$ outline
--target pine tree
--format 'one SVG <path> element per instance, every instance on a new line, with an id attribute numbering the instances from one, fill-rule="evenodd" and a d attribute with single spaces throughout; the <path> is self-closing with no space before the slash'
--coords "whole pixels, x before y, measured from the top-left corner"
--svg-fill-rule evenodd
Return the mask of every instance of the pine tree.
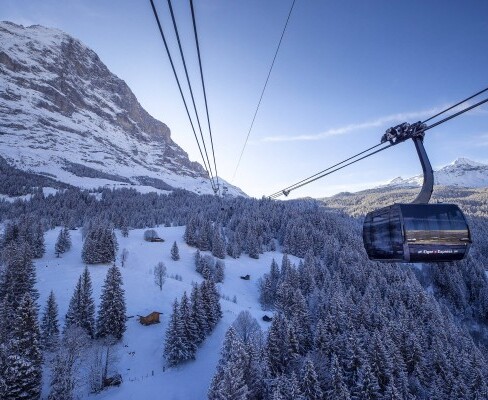
<path id="1" fill-rule="evenodd" d="M 201 286 L 197 285 L 194 285 L 191 294 L 190 298 L 191 312 L 191 318 L 195 326 L 196 330 L 196 339 L 195 343 L 198 345 L 203 342 L 207 331 L 209 330 L 208 325 L 204 311 L 201 295 Z"/>
<path id="2" fill-rule="evenodd" d="M 181 299 L 180 310 L 180 315 L 182 322 L 182 338 L 185 346 L 188 359 L 195 359 L 196 349 L 197 351 L 198 334 L 197 327 L 195 322 L 192 317 L 192 311 L 191 304 L 185 291 Z"/>
<path id="3" fill-rule="evenodd" d="M 40 296 L 35 286 L 36 281 L 35 268 L 32 259 L 32 255 L 31 248 L 28 243 L 14 241 L 9 243 L 3 248 L 2 255 L 4 266 L 4 270 L 0 287 L 0 300 L 6 300 L 8 306 L 15 310 L 19 305 L 21 300 L 27 292 L 34 301 Z"/>
<path id="4" fill-rule="evenodd" d="M 343 372 L 340 366 L 337 356 L 334 353 L 331 360 L 331 378 L 330 387 L 327 393 L 328 397 L 339 400 L 350 400 L 351 398 L 349 391 L 344 382 Z M 361 398 L 368 399 L 370 398 L 362 397 Z"/>
<path id="5" fill-rule="evenodd" d="M 40 335 L 37 317 L 37 307 L 27 292 L 23 297 L 11 325 L 12 335 L 6 346 L 7 349 L 5 363 L 1 368 L 3 369 L 2 374 L 5 384 L 5 400 L 26 398 L 31 399 L 38 399 L 40 395 L 42 379 L 42 354 L 40 344 Z"/>
<path id="6" fill-rule="evenodd" d="M 34 258 L 42 258 L 45 253 L 44 231 L 42 225 L 40 221 L 32 222 L 31 229 L 32 238 L 31 240 L 32 250 L 32 254 Z"/>
<path id="7" fill-rule="evenodd" d="M 176 298 L 173 304 L 173 310 L 166 333 L 164 352 L 164 356 L 167 361 L 169 366 L 173 367 L 188 359 L 188 353 L 183 338 L 183 326 L 180 314 L 179 304 Z"/>
<path id="8" fill-rule="evenodd" d="M 212 243 L 212 254 L 216 257 L 220 259 L 224 259 L 225 257 L 225 241 L 224 237 L 222 233 L 222 228 L 220 225 L 216 225 L 213 236 Z"/>
<path id="9" fill-rule="evenodd" d="M 175 241 L 171 249 L 171 256 L 172 260 L 176 261 L 180 259 L 179 250 L 176 241 Z"/>
<path id="10" fill-rule="evenodd" d="M 379 398 L 380 394 L 380 388 L 376 377 L 371 370 L 370 365 L 366 362 L 359 370 L 357 383 L 355 388 L 353 388 L 353 394 L 355 398 L 359 398 L 367 400 L 371 400 Z"/>
<path id="11" fill-rule="evenodd" d="M 82 259 L 84 263 L 89 264 L 108 263 L 114 261 L 118 247 L 117 241 L 113 230 L 108 227 L 100 226 L 88 230 L 83 246 L 82 253 Z"/>
<path id="12" fill-rule="evenodd" d="M 196 272 L 201 273 L 202 273 L 203 267 L 201 260 L 202 259 L 201 254 L 199 250 L 197 250 L 194 255 L 195 268 Z"/>
<path id="13" fill-rule="evenodd" d="M 56 242 L 55 247 L 55 253 L 57 257 L 69 250 L 71 247 L 71 240 L 70 236 L 69 231 L 65 226 L 63 229 L 61 229 Z"/>
<path id="14" fill-rule="evenodd" d="M 225 271 L 225 263 L 221 260 L 220 259 L 216 261 L 215 267 L 215 271 L 214 276 L 213 278 L 216 283 L 220 283 L 224 281 Z"/>
<path id="15" fill-rule="evenodd" d="M 54 351 L 58 346 L 60 337 L 59 336 L 58 308 L 53 291 L 51 291 L 42 317 L 41 328 L 41 342 L 44 349 L 50 351 Z"/>
<path id="16" fill-rule="evenodd" d="M 244 400 L 248 399 L 248 388 L 244 379 L 244 371 L 247 360 L 247 356 L 245 352 L 243 344 L 238 337 L 232 325 L 228 330 L 225 337 L 221 352 L 221 357 L 215 374 L 212 380 L 208 395 L 209 400 L 233 399 L 238 400 Z"/>
<path id="17" fill-rule="evenodd" d="M 320 387 L 319 381 L 313 362 L 308 358 L 307 358 L 303 367 L 302 372 L 301 388 L 304 395 L 307 400 L 321 400 L 323 397 L 323 393 Z"/>
<path id="18" fill-rule="evenodd" d="M 210 280 L 205 280 L 201 285 L 201 296 L 204 314 L 207 320 L 208 328 L 207 334 L 212 330 L 218 322 L 222 316 L 222 313 L 219 300 L 220 298 L 214 282 Z"/>
<path id="19" fill-rule="evenodd" d="M 92 288 L 91 279 L 87 266 L 80 277 L 70 302 L 65 319 L 65 326 L 64 330 L 73 325 L 83 328 L 90 337 L 94 338 L 95 328 L 95 306 L 92 294 Z"/>
<path id="20" fill-rule="evenodd" d="M 112 336 L 120 341 L 126 329 L 126 308 L 124 291 L 122 287 L 123 283 L 120 271 L 116 265 L 112 265 L 107 272 L 106 278 L 102 290 L 100 306 L 97 319 L 97 337 L 101 337 Z"/>

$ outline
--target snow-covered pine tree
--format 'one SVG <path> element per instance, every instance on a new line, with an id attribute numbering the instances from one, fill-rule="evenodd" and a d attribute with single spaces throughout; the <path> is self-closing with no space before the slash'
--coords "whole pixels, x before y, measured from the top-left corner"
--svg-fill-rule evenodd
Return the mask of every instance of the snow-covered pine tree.
<path id="1" fill-rule="evenodd" d="M 25 293 L 29 293 L 30 297 L 35 301 L 40 295 L 35 287 L 36 279 L 35 268 L 32 259 L 31 247 L 28 243 L 21 241 L 10 241 L 2 250 L 2 255 L 4 266 L 0 288 L 0 300 L 6 300 L 8 305 L 14 310 L 17 308 Z"/>
<path id="2" fill-rule="evenodd" d="M 342 400 L 350 400 L 351 398 L 350 393 L 344 382 L 344 378 L 342 369 L 339 363 L 337 356 L 333 353 L 331 361 L 331 372 L 330 370 L 331 378 L 329 388 L 327 392 L 327 397 Z M 362 397 L 360 398 L 372 399 L 379 397 Z M 360 394 L 363 396 L 364 392 Z"/>
<path id="3" fill-rule="evenodd" d="M 88 267 L 85 267 L 84 271 L 80 277 L 71 299 L 65 319 L 65 324 L 64 331 L 72 325 L 73 325 L 83 328 L 92 339 L 94 337 L 95 329 L 95 306 L 92 293 L 92 285 Z"/>
<path id="4" fill-rule="evenodd" d="M 220 259 L 224 259 L 225 257 L 225 252 L 226 248 L 225 244 L 225 240 L 224 236 L 222 232 L 222 228 L 220 224 L 216 224 L 213 235 L 212 242 L 212 254 L 216 257 Z"/>
<path id="5" fill-rule="evenodd" d="M 82 253 L 82 259 L 84 263 L 88 264 L 109 263 L 115 260 L 118 244 L 113 230 L 106 226 L 97 226 L 88 230 L 83 246 Z"/>
<path id="6" fill-rule="evenodd" d="M 52 351 L 56 350 L 59 344 L 60 337 L 59 334 L 58 308 L 53 291 L 51 291 L 46 304 L 42 318 L 41 323 L 41 342 L 44 349 L 48 351 Z"/>
<path id="7" fill-rule="evenodd" d="M 113 265 L 108 270 L 102 290 L 100 307 L 97 318 L 97 337 L 101 337 L 112 336 L 120 341 L 126 329 L 126 309 L 125 296 L 121 274 L 117 266 Z"/>
<path id="8" fill-rule="evenodd" d="M 197 227 L 196 218 L 195 216 L 191 216 L 188 220 L 186 226 L 184 235 L 184 239 L 186 243 L 190 246 L 196 246 L 197 244 Z"/>
<path id="9" fill-rule="evenodd" d="M 201 294 L 201 286 L 195 284 L 192 289 L 190 297 L 191 313 L 191 318 L 196 328 L 196 345 L 202 343 L 208 330 L 208 323 L 204 311 Z"/>
<path id="10" fill-rule="evenodd" d="M 37 308 L 34 302 L 27 292 L 23 297 L 12 321 L 11 326 L 12 333 L 10 338 L 6 345 L 6 356 L 5 363 L 2 367 L 2 375 L 5 385 L 5 391 L 3 399 L 7 400 L 28 399 L 39 399 L 41 390 L 42 378 L 42 354 L 40 342 L 40 334 L 37 316 Z"/>
<path id="11" fill-rule="evenodd" d="M 323 393 L 321 389 L 315 367 L 311 359 L 307 358 L 304 365 L 303 364 L 302 373 L 301 386 L 302 392 L 307 400 L 321 400 L 323 397 Z"/>
<path id="12" fill-rule="evenodd" d="M 44 231 L 40 220 L 35 221 L 26 222 L 26 224 L 32 224 L 26 228 L 30 230 L 31 239 L 30 241 L 32 248 L 32 256 L 35 258 L 41 258 L 45 253 Z"/>
<path id="13" fill-rule="evenodd" d="M 55 253 L 58 258 L 62 253 L 63 253 L 67 252 L 71 247 L 71 239 L 68 228 L 64 227 L 65 228 L 61 229 L 56 242 L 55 247 Z"/>
<path id="14" fill-rule="evenodd" d="M 194 255 L 194 260 L 196 273 L 197 272 L 202 274 L 203 266 L 201 262 L 201 254 L 199 250 L 197 249 Z"/>
<path id="15" fill-rule="evenodd" d="M 188 353 L 183 338 L 183 325 L 180 314 L 180 310 L 178 300 L 175 299 L 172 312 L 166 334 L 164 353 L 164 357 L 170 367 L 173 367 L 188 359 Z"/>
<path id="16" fill-rule="evenodd" d="M 171 256 L 172 260 L 176 261 L 180 259 L 179 250 L 176 242 L 176 240 L 172 246 L 171 251 Z"/>
<path id="17" fill-rule="evenodd" d="M 242 341 L 238 338 L 234 328 L 231 326 L 228 330 L 225 337 L 221 352 L 221 357 L 215 374 L 212 380 L 208 393 L 208 400 L 232 399 L 239 400 L 247 400 L 248 396 L 249 390 L 244 379 L 244 372 L 247 362 L 247 356 Z"/>
<path id="18" fill-rule="evenodd" d="M 182 321 L 182 331 L 183 335 L 182 338 L 185 346 L 188 359 L 195 359 L 196 352 L 197 348 L 198 337 L 198 333 L 196 325 L 191 315 L 192 311 L 190 301 L 185 291 L 181 299 L 180 308 L 180 317 Z"/>
<path id="19" fill-rule="evenodd" d="M 225 264 L 223 260 L 217 259 L 215 265 L 215 271 L 214 276 L 213 278 L 216 283 L 220 283 L 224 281 L 225 273 Z"/>
<path id="20" fill-rule="evenodd" d="M 211 332 L 222 316 L 222 313 L 219 300 L 220 298 L 214 282 L 210 280 L 204 280 L 201 285 L 201 291 L 203 308 L 206 318 L 208 326 L 208 331 L 205 333 L 207 334 Z"/>

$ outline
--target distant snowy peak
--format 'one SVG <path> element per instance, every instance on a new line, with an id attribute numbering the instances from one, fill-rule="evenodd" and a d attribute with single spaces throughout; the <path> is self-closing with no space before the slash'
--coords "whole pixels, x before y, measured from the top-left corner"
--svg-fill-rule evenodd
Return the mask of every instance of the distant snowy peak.
<path id="1" fill-rule="evenodd" d="M 83 187 L 106 185 L 140 185 L 165 190 L 173 188 L 183 188 L 198 193 L 213 193 L 207 174 L 200 164 L 190 161 L 186 152 L 171 139 L 170 130 L 166 125 L 150 116 L 142 107 L 126 83 L 108 70 L 94 51 L 62 31 L 37 25 L 26 27 L 9 22 L 0 22 L 0 155 L 11 165 L 23 170 L 50 176 L 64 182 Z M 244 195 L 241 190 L 227 184 L 229 195 Z"/>
<path id="2" fill-rule="evenodd" d="M 449 186 L 472 187 L 470 188 L 483 187 L 488 187 L 488 165 L 470 160 L 466 158 L 458 158 L 453 162 L 437 171 L 434 172 L 435 185 Z M 410 178 L 404 179 L 401 176 L 394 179 L 387 184 L 380 187 L 414 187 L 421 186 L 423 182 L 423 175 L 419 175 Z"/>

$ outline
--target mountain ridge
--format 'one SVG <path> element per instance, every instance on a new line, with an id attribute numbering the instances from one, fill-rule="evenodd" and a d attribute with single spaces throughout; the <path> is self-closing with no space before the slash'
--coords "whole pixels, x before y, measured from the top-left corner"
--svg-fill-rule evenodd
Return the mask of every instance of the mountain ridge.
<path id="1" fill-rule="evenodd" d="M 462 157 L 455 160 L 451 163 L 434 172 L 434 184 L 440 186 L 455 186 L 475 188 L 488 187 L 488 165 Z M 417 187 L 422 185 L 423 181 L 423 175 L 418 175 L 408 178 L 397 177 L 386 184 L 378 186 L 377 188 L 396 187 Z"/>

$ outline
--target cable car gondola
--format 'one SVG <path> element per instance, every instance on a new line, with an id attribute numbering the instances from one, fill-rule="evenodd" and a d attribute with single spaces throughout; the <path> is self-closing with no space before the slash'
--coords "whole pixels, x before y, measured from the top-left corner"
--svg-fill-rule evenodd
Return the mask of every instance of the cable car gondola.
<path id="1" fill-rule="evenodd" d="M 366 215 L 363 225 L 363 238 L 364 246 L 369 258 L 376 261 L 397 262 L 441 262 L 462 260 L 468 253 L 471 242 L 470 230 L 464 215 L 456 204 L 428 204 L 432 193 L 434 180 L 432 168 L 423 145 L 424 129 L 424 124 L 418 123 L 412 125 L 405 123 L 389 129 L 382 138 L 382 142 L 389 141 L 392 145 L 410 138 L 414 141 L 423 170 L 424 180 L 421 192 L 411 204 L 396 204 L 373 211 Z"/>

